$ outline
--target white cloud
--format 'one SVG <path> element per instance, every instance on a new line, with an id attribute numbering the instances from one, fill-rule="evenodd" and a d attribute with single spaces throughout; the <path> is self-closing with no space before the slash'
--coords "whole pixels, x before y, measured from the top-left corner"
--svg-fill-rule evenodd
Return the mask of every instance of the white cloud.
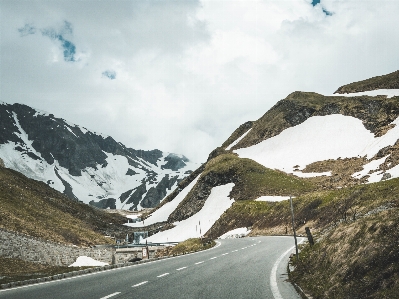
<path id="1" fill-rule="evenodd" d="M 310 0 L 274 1 L 104 1 L 41 1 L 3 0 L 1 13 L 1 37 L 0 100 L 11 103 L 18 102 L 42 109 L 96 131 L 105 133 L 133 148 L 154 149 L 181 153 L 199 162 L 204 161 L 212 149 L 219 145 L 244 121 L 257 119 L 279 100 L 296 90 L 313 91 L 330 94 L 343 84 L 399 70 L 399 60 L 396 52 L 399 47 L 399 33 L 396 29 L 399 7 L 396 1 L 371 1 L 325 0 L 313 7 Z M 73 29 L 66 38 L 76 46 L 75 62 L 65 62 L 61 46 L 36 30 L 32 35 L 30 28 L 52 28 L 59 31 L 68 21 Z M 115 80 L 108 80 L 102 75 L 107 69 L 116 73 Z M 19 32 L 18 28 L 26 28 L 24 36 Z M 333 14 L 327 17 L 323 8 Z"/>

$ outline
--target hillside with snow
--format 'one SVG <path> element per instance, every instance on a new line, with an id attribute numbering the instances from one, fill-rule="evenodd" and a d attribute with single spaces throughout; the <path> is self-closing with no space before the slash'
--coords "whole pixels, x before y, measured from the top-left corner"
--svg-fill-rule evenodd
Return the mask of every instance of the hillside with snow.
<path id="1" fill-rule="evenodd" d="M 171 153 L 166 153 L 159 150 L 145 151 L 128 148 L 108 136 L 92 132 L 87 129 L 58 118 L 53 115 L 24 105 L 0 103 L 0 123 L 2 130 L 0 137 L 0 156 L 6 167 L 20 172 L 30 178 L 44 182 L 54 189 L 64 193 L 69 197 L 100 208 L 135 210 L 140 210 L 144 208 L 152 208 L 159 204 L 165 196 L 172 192 L 180 181 L 198 167 L 184 156 Z"/>
<path id="2" fill-rule="evenodd" d="M 384 89 L 379 88 L 373 81 L 366 86 L 376 86 L 375 90 L 359 90 L 360 84 L 354 84 L 357 92 L 344 94 L 324 95 L 308 92 L 295 92 L 279 102 L 256 121 L 249 121 L 242 125 L 218 148 L 212 152 L 200 172 L 187 178 L 177 191 L 168 196 L 163 204 L 142 222 L 126 224 L 135 227 L 141 227 L 145 230 L 147 226 L 162 222 L 167 228 L 147 239 L 155 242 L 178 241 L 193 237 L 229 235 L 228 231 L 233 229 L 248 230 L 252 227 L 242 227 L 244 223 L 258 227 L 270 225 L 260 219 L 252 221 L 243 219 L 238 209 L 244 209 L 246 213 L 250 213 L 251 207 L 259 210 L 263 203 L 269 203 L 273 206 L 277 203 L 285 204 L 290 196 L 300 196 L 324 190 L 340 190 L 348 187 L 386 181 L 399 177 L 399 90 L 388 88 L 398 83 L 393 80 L 388 82 L 378 77 Z M 352 90 L 342 86 L 341 90 Z"/>

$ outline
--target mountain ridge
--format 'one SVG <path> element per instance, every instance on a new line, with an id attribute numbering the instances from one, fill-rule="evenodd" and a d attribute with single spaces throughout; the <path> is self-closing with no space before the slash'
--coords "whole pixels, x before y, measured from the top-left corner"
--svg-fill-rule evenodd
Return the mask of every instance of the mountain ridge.
<path id="1" fill-rule="evenodd" d="M 68 122 L 49 113 L 43 112 L 22 104 L 12 104 L 1 103 L 0 108 L 0 124 L 3 129 L 0 135 L 0 156 L 7 167 L 17 170 L 31 178 L 46 182 L 50 186 L 66 194 L 72 199 L 77 200 L 103 208 L 115 208 L 138 209 L 155 207 L 168 194 L 172 191 L 173 187 L 197 166 L 183 156 L 171 153 L 165 153 L 157 149 L 149 151 L 139 150 L 128 148 L 121 143 L 115 141 L 112 137 L 94 133 L 85 128 Z"/>

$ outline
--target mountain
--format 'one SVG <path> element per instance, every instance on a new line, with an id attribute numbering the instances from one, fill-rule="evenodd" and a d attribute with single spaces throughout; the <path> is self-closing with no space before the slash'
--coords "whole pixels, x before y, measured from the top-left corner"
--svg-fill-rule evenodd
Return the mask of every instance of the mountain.
<path id="1" fill-rule="evenodd" d="M 105 237 L 105 235 L 112 236 L 119 238 L 124 238 L 129 229 L 122 225 L 126 218 L 116 213 L 110 213 L 83 203 L 71 200 L 66 196 L 42 182 L 30 179 L 18 172 L 2 166 L 0 161 L 0 229 L 8 231 L 20 233 L 45 240 L 49 240 L 66 244 L 82 246 L 89 246 L 97 244 L 114 244 L 115 240 Z"/>
<path id="2" fill-rule="evenodd" d="M 0 157 L 4 162 L 5 167 L 18 171 L 30 178 L 44 182 L 53 188 L 65 194 L 70 198 L 101 208 L 136 210 L 155 207 L 175 188 L 180 181 L 198 167 L 184 156 L 171 153 L 166 153 L 156 149 L 148 151 L 131 149 L 111 137 L 92 132 L 85 128 L 68 122 L 51 114 L 20 104 L 9 104 L 0 102 Z"/>
<path id="3" fill-rule="evenodd" d="M 321 230 L 344 210 L 347 214 L 350 208 L 366 213 L 370 206 L 352 207 L 354 200 L 346 198 L 348 192 L 357 192 L 357 186 L 399 178 L 399 91 L 397 87 L 399 72 L 390 74 L 343 86 L 338 91 L 356 91 L 357 93 L 326 95 L 310 92 L 294 92 L 278 102 L 258 120 L 247 122 L 238 127 L 222 145 L 210 153 L 208 161 L 179 184 L 177 188 L 142 222 L 129 225 L 139 227 L 161 222 L 164 230 L 150 237 L 149 241 L 178 241 L 190 237 L 208 236 L 218 237 L 234 229 L 243 228 L 252 229 L 252 234 L 287 234 L 290 221 L 289 205 L 286 199 L 292 196 L 302 200 L 299 205 L 298 228 L 303 233 L 307 221 L 314 221 Z M 339 197 L 346 205 L 330 200 Z M 370 86 L 374 88 L 386 88 L 370 90 Z"/>

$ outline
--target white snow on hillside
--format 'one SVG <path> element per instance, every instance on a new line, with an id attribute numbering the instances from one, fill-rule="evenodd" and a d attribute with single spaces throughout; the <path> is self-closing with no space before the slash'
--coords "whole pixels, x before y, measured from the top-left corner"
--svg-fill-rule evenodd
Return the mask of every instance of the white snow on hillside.
<path id="1" fill-rule="evenodd" d="M 134 205 L 134 203 L 126 204 L 126 202 L 122 203 L 119 199 L 122 193 L 135 188 L 142 184 L 142 180 L 146 178 L 148 171 L 152 171 L 157 174 L 153 181 L 146 183 L 146 190 L 156 186 L 166 174 L 171 178 L 177 176 L 179 180 L 186 177 L 185 171 L 197 169 L 198 165 L 189 161 L 185 162 L 186 166 L 176 171 L 161 168 L 166 164 L 165 158 L 170 154 L 165 152 L 156 165 L 154 165 L 138 158 L 140 166 L 136 168 L 129 165 L 127 158 L 123 156 L 110 154 L 105 152 L 107 164 L 105 167 L 98 165 L 94 168 L 90 167 L 83 169 L 80 176 L 72 176 L 66 168 L 60 166 L 56 159 L 53 164 L 49 164 L 42 158 L 41 154 L 34 149 L 28 135 L 19 124 L 17 115 L 13 113 L 14 122 L 18 130 L 15 134 L 19 137 L 21 141 L 17 143 L 11 142 L 0 145 L 0 157 L 4 162 L 5 166 L 22 173 L 30 178 L 44 182 L 53 188 L 64 193 L 65 187 L 62 181 L 63 180 L 71 186 L 73 194 L 80 200 L 87 204 L 93 200 L 96 202 L 104 198 L 112 198 L 116 199 L 116 209 L 128 209 Z M 171 188 L 166 190 L 166 196 L 170 194 L 177 186 L 177 181 Z M 127 175 L 128 169 L 134 169 L 135 175 Z M 36 155 L 38 159 L 31 158 L 27 153 L 32 153 Z M 68 126 L 64 126 L 73 134 L 74 134 Z M 56 170 L 61 178 L 57 177 Z M 17 150 L 18 147 L 23 149 Z"/>
<path id="2" fill-rule="evenodd" d="M 369 160 L 371 158 L 378 153 L 378 151 L 387 146 L 390 146 L 395 144 L 395 143 L 399 138 L 399 116 L 396 120 L 391 123 L 392 124 L 396 126 L 391 129 L 387 132 L 387 133 L 380 137 L 375 138 L 367 145 L 363 151 L 358 154 L 361 156 L 365 156 L 365 154 Z"/>
<path id="3" fill-rule="evenodd" d="M 376 160 L 374 160 L 363 166 L 363 170 L 360 171 L 353 174 L 352 173 L 352 177 L 356 178 L 360 178 L 366 175 L 370 175 L 368 182 L 376 182 L 381 180 L 382 174 L 381 172 L 374 172 L 369 174 L 369 172 L 379 168 L 380 165 L 386 161 L 387 156 Z"/>
<path id="4" fill-rule="evenodd" d="M 260 201 L 277 202 L 287 200 L 291 197 L 287 196 L 262 196 L 254 200 L 256 201 Z"/>
<path id="5" fill-rule="evenodd" d="M 179 222 L 174 222 L 175 228 L 160 232 L 146 239 L 149 242 L 159 243 L 164 242 L 178 242 L 186 240 L 190 238 L 198 238 L 204 235 L 227 209 L 233 204 L 234 200 L 229 198 L 229 195 L 235 183 L 231 183 L 224 185 L 212 188 L 211 193 L 205 203 L 201 210 L 189 218 Z"/>
<path id="6" fill-rule="evenodd" d="M 305 178 L 321 176 L 330 176 L 332 175 L 330 171 L 328 172 L 323 172 L 319 173 L 309 172 L 311 173 L 296 171 L 298 172 L 294 172 L 295 175 L 299 177 Z"/>
<path id="7" fill-rule="evenodd" d="M 247 235 L 252 231 L 250 230 L 249 230 L 245 227 L 240 227 L 242 228 L 237 228 L 230 231 L 220 236 L 219 239 L 223 239 L 240 238 L 244 237 Z"/>
<path id="8" fill-rule="evenodd" d="M 233 142 L 227 147 L 226 148 L 225 150 L 229 150 L 239 142 L 250 132 L 252 128 L 251 128 L 246 132 Z"/>
<path id="9" fill-rule="evenodd" d="M 93 258 L 85 256 L 79 256 L 76 261 L 72 264 L 67 267 L 87 267 L 104 266 L 109 264 L 107 263 L 98 261 L 93 259 Z"/>
<path id="10" fill-rule="evenodd" d="M 347 97 L 360 96 L 366 95 L 368 96 L 372 96 L 385 95 L 389 98 L 395 96 L 399 96 L 399 89 L 379 89 L 377 90 L 367 91 L 355 93 L 339 94 L 334 94 L 331 96 L 343 96 Z"/>
<path id="11" fill-rule="evenodd" d="M 311 117 L 304 122 L 296 126 L 286 129 L 278 135 L 263 141 L 250 147 L 240 149 L 233 151 L 243 158 L 249 158 L 254 160 L 268 168 L 277 169 L 299 176 L 309 176 L 309 174 L 301 173 L 295 170 L 294 166 L 298 165 L 300 170 L 310 163 L 331 159 L 358 157 L 367 156 L 368 160 L 375 156 L 379 150 L 387 146 L 392 145 L 399 139 L 399 117 L 392 123 L 396 126 L 380 137 L 376 137 L 364 127 L 361 120 L 353 117 L 336 114 L 337 115 L 319 116 L 315 116 Z M 328 173 L 321 173 L 317 175 L 331 175 Z M 377 164 L 373 163 L 373 167 Z"/>
<path id="12" fill-rule="evenodd" d="M 356 156 L 366 148 L 374 139 L 373 134 L 364 128 L 361 120 L 348 116 L 338 115 L 320 116 L 315 116 L 311 117 L 304 122 L 296 126 L 286 129 L 278 135 L 263 141 L 250 147 L 236 150 L 235 151 L 240 157 L 252 159 L 269 168 L 276 169 L 295 174 L 294 170 L 294 166 L 299 165 L 299 169 L 303 169 L 307 165 L 313 162 L 329 159 L 333 159 Z"/>
<path id="13" fill-rule="evenodd" d="M 195 185 L 199 178 L 199 175 L 195 180 L 194 180 L 185 188 L 171 201 L 165 204 L 160 208 L 154 212 L 144 221 L 133 223 L 125 223 L 126 226 L 135 227 L 141 227 L 151 225 L 158 222 L 162 222 L 167 221 L 169 216 L 177 207 L 180 203 L 187 195 Z"/>

